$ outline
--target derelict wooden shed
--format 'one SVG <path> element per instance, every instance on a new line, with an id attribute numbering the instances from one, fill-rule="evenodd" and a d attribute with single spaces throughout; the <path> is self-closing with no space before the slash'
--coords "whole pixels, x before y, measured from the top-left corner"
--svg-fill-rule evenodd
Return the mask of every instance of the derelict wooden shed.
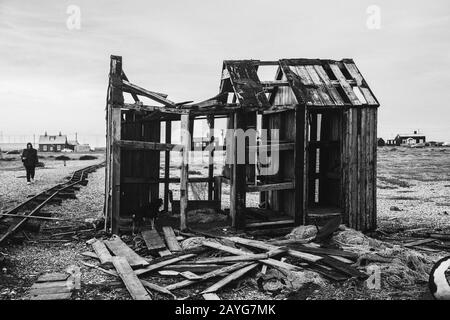
<path id="1" fill-rule="evenodd" d="M 188 184 L 201 181 L 208 182 L 208 198 L 206 205 L 220 206 L 222 183 L 230 183 L 230 215 L 232 225 L 237 228 L 246 228 L 305 224 L 339 215 L 348 226 L 363 231 L 376 229 L 376 192 L 377 110 L 379 104 L 353 60 L 283 59 L 276 61 L 242 60 L 223 61 L 219 95 L 199 103 L 184 102 L 175 103 L 167 99 L 167 95 L 150 91 L 129 82 L 123 70 L 121 57 L 112 56 L 107 104 L 107 153 L 105 209 L 108 225 L 115 234 L 119 231 L 120 221 L 133 209 L 159 196 L 160 183 L 164 185 L 164 199 L 167 204 L 169 182 L 180 182 L 180 229 L 186 228 L 186 212 L 189 206 Z M 191 136 L 182 132 L 180 145 L 171 144 L 171 122 L 180 121 L 183 132 L 193 132 L 194 119 L 207 118 L 210 128 L 214 128 L 214 119 L 226 116 L 229 129 L 256 130 L 269 129 L 268 138 L 247 137 L 245 144 L 246 160 L 251 152 L 258 154 L 268 149 L 273 166 L 276 161 L 277 172 L 261 175 L 259 161 L 242 163 L 236 162 L 238 141 L 235 135 L 226 141 L 226 156 L 233 161 L 225 167 L 223 175 L 214 177 L 211 163 L 206 177 L 193 179 L 188 177 L 188 153 L 191 149 Z M 175 149 L 182 152 L 180 178 L 169 177 L 170 152 Z M 270 65 L 277 68 L 272 81 L 260 81 L 258 70 Z M 249 208 L 246 200 L 249 193 L 259 193 L 259 207 Z M 160 152 L 165 152 L 164 176 L 160 177 Z M 146 105 L 139 100 L 139 96 L 150 98 L 161 105 Z M 123 92 L 132 94 L 135 103 L 124 103 Z M 161 122 L 165 122 L 164 144 L 161 135 Z M 214 160 L 214 151 L 209 151 L 210 158 Z M 207 138 L 214 143 L 214 135 Z M 274 149 L 279 156 L 273 156 Z"/>

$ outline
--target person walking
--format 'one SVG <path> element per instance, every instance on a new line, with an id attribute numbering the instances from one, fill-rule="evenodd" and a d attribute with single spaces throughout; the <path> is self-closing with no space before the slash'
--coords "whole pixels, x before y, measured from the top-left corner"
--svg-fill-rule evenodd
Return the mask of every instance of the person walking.
<path id="1" fill-rule="evenodd" d="M 27 182 L 28 185 L 32 183 L 34 183 L 35 169 L 36 166 L 38 162 L 38 159 L 37 150 L 33 148 L 32 144 L 31 143 L 27 143 L 27 148 L 23 150 L 21 158 L 26 170 L 26 174 Z"/>

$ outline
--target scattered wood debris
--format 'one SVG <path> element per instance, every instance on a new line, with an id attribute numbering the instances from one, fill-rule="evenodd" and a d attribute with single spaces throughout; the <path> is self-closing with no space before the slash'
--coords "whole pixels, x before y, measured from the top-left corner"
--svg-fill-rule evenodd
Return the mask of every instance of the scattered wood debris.
<path id="1" fill-rule="evenodd" d="M 350 279 L 364 281 L 367 277 L 364 267 L 370 262 L 389 264 L 393 259 L 365 249 L 353 251 L 351 241 L 358 241 L 355 248 L 368 244 L 366 236 L 351 229 L 344 229 L 345 234 L 336 238 L 331 231 L 326 235 L 327 241 L 334 241 L 333 247 L 324 247 L 322 243 L 290 239 L 282 239 L 265 241 L 235 236 L 220 236 L 204 238 L 195 241 L 195 246 L 183 249 L 171 227 L 163 227 L 160 234 L 157 230 L 143 230 L 138 240 L 122 237 L 128 240 L 128 246 L 118 235 L 106 240 L 97 239 L 88 241 L 95 252 L 82 252 L 83 257 L 96 260 L 97 264 L 83 263 L 86 267 L 94 268 L 116 278 L 120 277 L 133 299 L 151 299 L 151 294 L 161 294 L 176 300 L 179 290 L 192 286 L 200 286 L 181 299 L 201 298 L 208 300 L 220 300 L 217 293 L 236 283 L 251 280 L 262 292 L 273 293 L 286 292 L 287 296 L 302 287 L 311 288 L 321 287 L 328 281 L 344 281 Z M 398 248 L 409 250 L 418 246 L 438 242 L 438 239 L 430 237 L 406 243 Z M 188 243 L 191 236 L 198 239 L 196 232 L 191 234 L 184 233 L 183 237 Z M 167 251 L 168 255 L 160 255 L 163 250 Z M 186 295 L 185 291 L 180 291 L 180 296 Z M 319 237 L 315 237 L 315 241 L 321 241 Z M 107 269 L 114 265 L 115 270 Z M 135 250 L 139 251 L 143 256 L 138 255 Z M 347 243 L 338 243 L 346 239 Z M 141 245 L 136 248 L 136 241 Z M 388 245 L 383 252 L 389 249 Z"/>
<path id="2" fill-rule="evenodd" d="M 81 275 L 79 267 L 70 265 L 64 273 L 49 273 L 41 275 L 32 286 L 29 292 L 29 300 L 65 300 L 70 299 L 73 291 L 81 289 Z"/>

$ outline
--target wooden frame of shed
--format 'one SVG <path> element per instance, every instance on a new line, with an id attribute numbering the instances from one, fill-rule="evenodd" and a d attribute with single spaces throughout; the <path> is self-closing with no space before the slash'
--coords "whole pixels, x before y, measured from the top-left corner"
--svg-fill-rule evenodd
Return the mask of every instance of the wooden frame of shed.
<path id="1" fill-rule="evenodd" d="M 274 61 L 244 60 L 223 61 L 219 95 L 199 103 L 184 102 L 176 103 L 169 100 L 165 94 L 150 91 L 129 82 L 123 70 L 121 56 L 111 56 L 107 104 L 107 152 L 105 206 L 107 225 L 113 233 L 118 233 L 121 221 L 133 209 L 158 197 L 160 183 L 164 185 L 164 205 L 167 210 L 169 183 L 180 182 L 180 230 L 187 229 L 186 215 L 190 201 L 188 197 L 188 182 L 208 182 L 208 200 L 211 205 L 221 201 L 221 183 L 230 183 L 230 214 L 233 227 L 240 229 L 246 228 L 297 225 L 306 224 L 318 219 L 341 215 L 344 223 L 353 228 L 364 231 L 376 229 L 376 191 L 377 109 L 379 104 L 353 60 L 285 59 Z M 226 117 L 228 129 L 278 130 L 276 136 L 270 136 L 264 141 L 250 138 L 245 142 L 247 154 L 275 147 L 280 157 L 273 157 L 272 162 L 279 161 L 277 173 L 259 176 L 256 163 L 241 163 L 237 161 L 237 137 L 227 140 L 226 151 L 232 162 L 227 166 L 223 176 L 215 177 L 213 173 L 214 150 L 209 152 L 210 162 L 207 178 L 189 178 L 188 157 L 191 146 L 194 119 L 207 118 L 210 128 L 214 128 L 214 118 Z M 174 149 L 181 150 L 180 179 L 171 178 L 169 174 L 170 152 Z M 277 70 L 272 81 L 261 81 L 257 70 L 264 66 L 274 66 Z M 171 144 L 171 125 L 173 121 L 181 121 L 181 144 Z M 247 208 L 246 197 L 249 192 L 259 192 L 260 204 L 259 208 Z M 160 152 L 165 152 L 164 176 L 160 178 Z M 156 101 L 159 105 L 145 105 L 139 99 L 140 95 Z M 135 103 L 124 103 L 124 92 L 131 94 Z M 164 144 L 161 138 L 161 122 L 165 122 Z M 210 141 L 214 143 L 214 136 L 209 136 Z"/>

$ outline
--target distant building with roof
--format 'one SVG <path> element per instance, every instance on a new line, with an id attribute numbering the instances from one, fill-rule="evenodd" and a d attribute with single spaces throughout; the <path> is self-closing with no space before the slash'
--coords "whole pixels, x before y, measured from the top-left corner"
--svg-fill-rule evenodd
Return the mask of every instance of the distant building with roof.
<path id="1" fill-rule="evenodd" d="M 426 142 L 426 136 L 423 134 L 418 133 L 418 131 L 415 131 L 411 134 L 397 134 L 397 135 L 394 139 L 390 141 L 388 139 L 388 145 L 398 145 L 396 146 L 405 145 L 410 145 L 424 143 Z"/>
<path id="2" fill-rule="evenodd" d="M 58 135 L 48 135 L 46 131 L 45 134 L 39 136 L 39 151 L 42 152 L 59 152 L 64 149 L 69 147 L 68 141 L 67 139 L 67 135 L 62 135 L 60 131 Z"/>

